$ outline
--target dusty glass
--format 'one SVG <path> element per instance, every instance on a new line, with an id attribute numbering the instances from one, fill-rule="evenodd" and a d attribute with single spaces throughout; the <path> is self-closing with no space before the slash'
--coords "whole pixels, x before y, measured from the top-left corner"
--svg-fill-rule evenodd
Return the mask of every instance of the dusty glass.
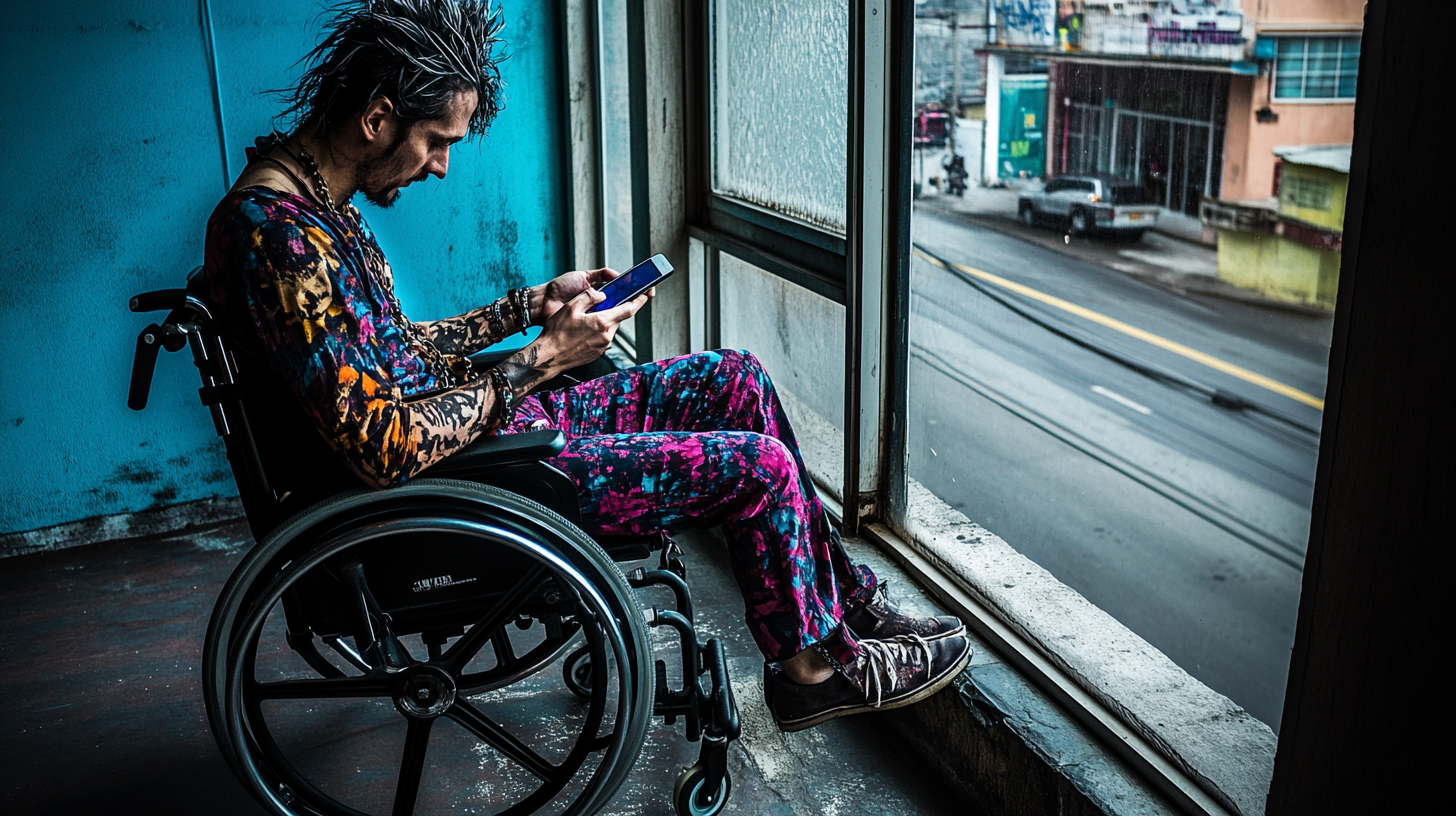
<path id="1" fill-rule="evenodd" d="M 714 191 L 841 234 L 845 230 L 848 58 L 848 0 L 800 0 L 790 3 L 766 3 L 755 0 L 716 0 L 712 6 L 712 183 Z"/>
<path id="2" fill-rule="evenodd" d="M 1298 604 L 1321 423 L 1348 177 L 1358 37 L 1281 38 L 1276 49 L 1256 48 L 1243 15 L 1269 15 L 1268 4 L 1213 3 L 1097 4 L 1015 4 L 1028 15 L 1043 6 L 1056 17 L 1015 23 L 1059 32 L 1057 49 L 987 42 L 987 28 L 949 28 L 967 21 L 969 2 L 930 0 L 917 6 L 917 59 L 938 61 L 917 66 L 917 122 L 948 115 L 954 142 L 922 126 L 914 149 L 909 372 L 909 477 L 983 525 L 1251 714 L 1278 729 Z M 1155 64 L 1116 60 L 1117 49 L 1130 42 L 1160 44 L 1168 53 Z M 955 49 L 978 37 L 979 62 L 944 70 Z M 1359 25 L 1331 7 L 1320 22 L 1332 28 Z M 1038 77 L 1030 57 L 1046 59 Z"/>

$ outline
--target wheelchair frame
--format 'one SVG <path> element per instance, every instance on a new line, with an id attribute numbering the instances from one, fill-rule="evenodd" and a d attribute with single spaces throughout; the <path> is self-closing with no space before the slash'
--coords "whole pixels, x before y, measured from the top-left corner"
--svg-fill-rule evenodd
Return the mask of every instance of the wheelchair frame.
<path id="1" fill-rule="evenodd" d="M 189 275 L 187 288 L 143 293 L 130 299 L 132 312 L 170 311 L 165 320 L 145 327 L 138 337 L 128 405 L 145 409 L 158 352 L 189 347 L 203 383 L 198 392 L 222 437 L 250 526 L 258 540 L 232 574 L 214 608 L 204 647 L 203 694 L 214 736 L 231 769 L 260 803 L 276 814 L 360 814 L 300 771 L 277 743 L 264 704 L 279 700 L 388 698 L 408 724 L 391 813 L 414 813 L 433 723 L 444 716 L 541 782 L 501 813 L 533 813 L 571 789 L 562 813 L 593 814 L 609 801 L 635 763 L 652 716 L 684 721 L 685 738 L 701 742 L 699 760 L 678 776 L 671 799 L 678 813 L 710 816 L 722 810 L 732 786 L 725 762 L 728 744 L 739 736 L 739 721 L 721 641 L 698 639 L 681 550 L 665 536 L 594 540 L 579 528 L 574 485 L 545 461 L 565 447 L 559 430 L 484 438 L 401 487 L 373 491 L 333 476 L 287 478 L 288 470 L 253 429 L 282 404 L 298 409 L 289 394 L 282 403 L 246 381 L 235 350 L 202 290 L 200 267 Z M 564 686 L 587 706 L 579 734 L 565 760 L 552 764 L 469 700 L 532 678 L 563 657 Z M 281 609 L 285 644 L 315 676 L 268 681 L 257 676 L 273 669 L 262 639 Z M 671 689 L 665 661 L 653 658 L 646 628 L 668 625 L 678 633 L 683 686 Z M 671 590 L 675 608 L 640 611 L 631 591 L 653 585 Z M 540 623 L 541 640 L 519 654 L 509 629 L 532 632 Z M 647 558 L 656 550 L 657 568 L 635 568 L 625 577 L 615 562 Z M 576 774 L 596 753 L 602 756 L 584 784 Z M 412 653 L 403 639 L 417 635 L 426 654 Z M 599 732 L 610 710 L 615 713 L 610 733 Z M 260 363 L 256 383 L 267 383 Z"/>

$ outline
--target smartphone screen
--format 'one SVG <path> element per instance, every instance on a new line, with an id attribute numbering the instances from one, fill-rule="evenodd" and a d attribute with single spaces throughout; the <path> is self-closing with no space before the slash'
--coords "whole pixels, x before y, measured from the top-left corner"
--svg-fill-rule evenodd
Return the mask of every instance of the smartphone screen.
<path id="1" fill-rule="evenodd" d="M 660 253 L 634 266 L 625 273 L 603 285 L 599 290 L 606 296 L 605 300 L 588 310 L 594 312 L 608 309 L 630 300 L 653 286 L 668 275 L 674 269 Z"/>

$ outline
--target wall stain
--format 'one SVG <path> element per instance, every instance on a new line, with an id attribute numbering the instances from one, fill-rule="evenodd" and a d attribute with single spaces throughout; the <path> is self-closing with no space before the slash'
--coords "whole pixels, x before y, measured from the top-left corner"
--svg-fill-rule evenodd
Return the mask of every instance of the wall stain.
<path id="1" fill-rule="evenodd" d="M 9 421 L 13 426 L 18 427 L 25 421 L 25 416 L 19 416 Z"/>
<path id="2" fill-rule="evenodd" d="M 106 480 L 111 483 L 118 483 L 123 482 L 140 485 L 156 482 L 161 476 L 158 472 L 136 462 L 122 464 L 111 477 Z"/>

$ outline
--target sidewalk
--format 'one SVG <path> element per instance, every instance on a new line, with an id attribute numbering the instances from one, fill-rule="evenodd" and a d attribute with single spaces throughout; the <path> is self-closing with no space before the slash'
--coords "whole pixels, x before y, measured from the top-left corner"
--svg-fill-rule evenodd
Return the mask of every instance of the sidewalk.
<path id="1" fill-rule="evenodd" d="M 917 212 L 987 228 L 1086 262 L 1095 263 L 1143 279 L 1183 296 L 1194 294 L 1307 315 L 1325 316 L 1329 313 L 1319 308 L 1277 300 L 1227 284 L 1217 278 L 1217 249 L 1202 242 L 1202 223 L 1197 219 L 1181 213 L 1161 212 L 1158 226 L 1135 242 L 1113 237 L 1073 237 L 1051 225 L 1028 228 L 1019 220 L 1017 209 L 1019 191 L 1013 187 L 993 188 L 971 186 L 962 199 L 939 194 L 931 187 L 913 204 Z"/>

